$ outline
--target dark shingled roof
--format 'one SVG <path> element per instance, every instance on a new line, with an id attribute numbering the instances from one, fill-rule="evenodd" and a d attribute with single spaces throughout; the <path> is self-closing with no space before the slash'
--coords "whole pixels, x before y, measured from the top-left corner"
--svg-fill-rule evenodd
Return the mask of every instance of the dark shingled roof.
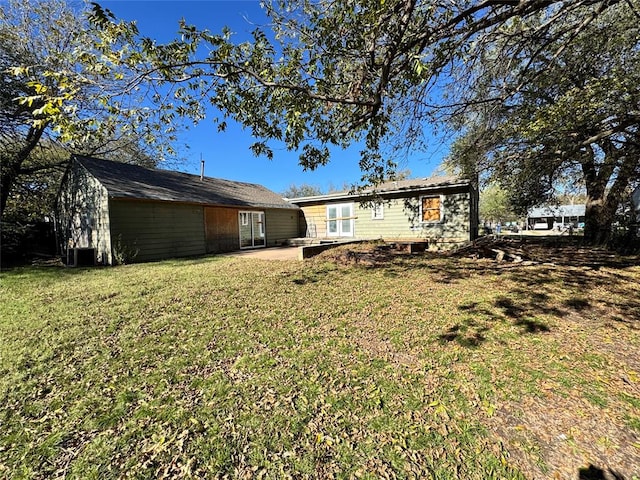
<path id="1" fill-rule="evenodd" d="M 83 166 L 107 189 L 110 198 L 121 198 L 188 203 L 207 205 L 297 209 L 298 207 L 287 202 L 279 195 L 260 185 L 256 184 L 206 177 L 202 180 L 196 175 L 166 170 L 145 168 L 140 166 L 82 156 L 74 156 L 75 160 Z"/>
<path id="2" fill-rule="evenodd" d="M 422 191 L 427 191 L 450 187 L 467 186 L 471 183 L 468 179 L 461 178 L 456 176 L 435 176 L 433 177 L 401 180 L 382 183 L 372 188 L 353 193 L 348 191 L 336 192 L 324 195 L 294 198 L 289 199 L 290 202 L 298 204 L 317 203 L 317 202 L 344 199 L 356 199 L 369 197 L 373 194 L 388 194 L 403 195 L 405 192 L 410 193 Z"/>
<path id="3" fill-rule="evenodd" d="M 381 192 L 399 190 L 414 190 L 424 188 L 429 188 L 441 186 L 450 186 L 460 184 L 469 184 L 468 180 L 462 179 L 456 176 L 434 176 L 432 177 L 414 179 L 410 179 L 386 182 L 381 184 L 376 187 L 376 191 Z"/>

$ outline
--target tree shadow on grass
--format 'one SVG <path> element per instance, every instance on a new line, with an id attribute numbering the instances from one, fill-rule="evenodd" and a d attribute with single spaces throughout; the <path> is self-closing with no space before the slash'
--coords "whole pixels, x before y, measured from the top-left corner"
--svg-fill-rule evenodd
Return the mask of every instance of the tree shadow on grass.
<path id="1" fill-rule="evenodd" d="M 510 270 L 506 279 L 513 284 L 509 291 L 492 299 L 489 304 L 470 303 L 458 306 L 458 310 L 471 318 L 485 318 L 484 324 L 489 325 L 494 322 L 509 321 L 527 334 L 543 334 L 551 331 L 550 321 L 554 319 L 561 323 L 565 319 L 570 316 L 586 324 L 616 324 L 635 330 L 640 328 L 640 296 L 637 292 L 637 282 L 633 281 L 633 277 L 623 276 L 614 270 L 602 271 L 594 275 L 592 271 L 579 269 L 546 268 L 542 269 L 530 269 Z M 440 338 L 444 341 L 455 341 L 466 346 L 478 346 L 486 336 L 486 329 L 478 335 L 472 333 L 478 329 L 469 321 L 465 321 L 456 332 L 446 331 Z M 590 293 L 598 291 L 597 295 Z"/>
<path id="2" fill-rule="evenodd" d="M 465 321 L 451 327 L 444 333 L 439 336 L 439 338 L 443 343 L 456 341 L 455 342 L 464 347 L 479 347 L 486 339 L 485 334 L 489 329 L 487 326 L 479 326 L 474 322 L 469 322 Z"/>
<path id="3" fill-rule="evenodd" d="M 473 259 L 431 252 L 416 254 L 401 253 L 377 246 L 340 247 L 330 252 L 324 260 L 343 266 L 381 271 L 387 277 L 400 278 L 421 269 L 430 281 L 442 285 L 451 285 L 454 289 L 472 277 L 486 277 L 488 287 L 498 279 L 501 285 L 509 284 L 508 292 L 503 290 L 489 304 L 472 302 L 457 307 L 463 318 L 440 335 L 442 342 L 455 341 L 465 346 L 476 347 L 485 342 L 494 322 L 510 322 L 526 334 L 543 334 L 551 331 L 554 318 L 560 323 L 569 316 L 582 322 L 616 323 L 634 329 L 640 328 L 640 296 L 637 292 L 637 277 L 628 274 L 628 269 L 640 264 L 638 256 L 623 257 L 601 249 L 590 249 L 571 242 L 550 243 L 543 241 L 538 244 L 527 241 L 526 250 L 535 260 L 517 263 L 499 262 L 489 259 Z"/>
<path id="4" fill-rule="evenodd" d="M 487 319 L 481 324 L 490 326 L 492 322 L 508 321 L 520 328 L 522 333 L 531 334 L 542 334 L 550 332 L 555 319 L 561 325 L 569 316 L 587 325 L 617 325 L 636 330 L 640 328 L 640 296 L 637 291 L 637 283 L 632 276 L 622 274 L 622 270 L 629 267 L 622 266 L 618 269 L 607 268 L 596 272 L 589 268 L 537 267 L 535 268 L 510 268 L 502 273 L 511 284 L 509 291 L 494 298 L 489 304 L 481 305 L 476 302 L 458 306 L 459 311 L 470 317 Z M 480 331 L 470 323 L 455 331 L 445 331 L 440 338 L 444 341 L 455 341 L 464 346 L 478 346 L 486 337 L 486 326 Z M 495 271 L 498 266 L 487 266 L 486 271 Z"/>
<path id="5" fill-rule="evenodd" d="M 493 303 L 494 309 L 486 308 L 476 302 L 458 306 L 458 310 L 465 313 L 465 318 L 460 322 L 446 330 L 439 338 L 443 342 L 455 342 L 464 347 L 478 347 L 487 340 L 487 334 L 492 323 L 510 321 L 516 326 L 521 328 L 522 333 L 537 334 L 549 332 L 550 328 L 547 324 L 528 314 L 530 306 L 523 304 L 517 304 L 507 297 L 497 297 Z M 478 322 L 473 318 L 484 318 L 485 322 Z M 554 307 L 552 311 L 558 311 Z"/>
<path id="6" fill-rule="evenodd" d="M 563 304 L 566 308 L 570 308 L 579 312 L 590 308 L 591 304 L 589 300 L 582 298 L 572 298 L 564 301 Z"/>
<path id="7" fill-rule="evenodd" d="M 593 465 L 590 465 L 586 468 L 580 468 L 578 471 L 578 480 L 625 480 L 625 477 L 621 474 L 611 469 L 604 470 Z"/>
<path id="8" fill-rule="evenodd" d="M 517 274 L 511 275 L 510 279 L 516 282 L 517 286 L 513 289 L 511 293 L 521 299 L 531 298 L 532 292 L 547 292 L 552 298 L 559 288 L 575 292 L 571 297 L 553 301 L 553 305 L 543 304 L 538 305 L 540 312 L 558 317 L 571 313 L 587 314 L 591 313 L 590 317 L 606 318 L 623 324 L 634 329 L 640 328 L 640 296 L 637 289 L 638 283 L 637 279 L 621 273 L 625 267 L 616 270 L 609 268 L 605 271 L 601 270 L 595 273 L 592 269 L 571 268 L 559 268 L 549 271 L 531 270 Z M 598 292 L 595 296 L 592 292 Z"/>

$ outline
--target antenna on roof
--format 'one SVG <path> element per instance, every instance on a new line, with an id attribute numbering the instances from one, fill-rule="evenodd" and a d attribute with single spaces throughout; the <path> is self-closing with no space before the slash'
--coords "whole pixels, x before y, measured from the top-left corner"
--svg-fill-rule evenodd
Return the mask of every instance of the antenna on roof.
<path id="1" fill-rule="evenodd" d="M 202 181 L 204 180 L 205 162 L 203 158 L 202 157 L 202 152 L 200 156 L 201 157 L 200 162 L 201 162 L 201 166 L 200 179 Z"/>

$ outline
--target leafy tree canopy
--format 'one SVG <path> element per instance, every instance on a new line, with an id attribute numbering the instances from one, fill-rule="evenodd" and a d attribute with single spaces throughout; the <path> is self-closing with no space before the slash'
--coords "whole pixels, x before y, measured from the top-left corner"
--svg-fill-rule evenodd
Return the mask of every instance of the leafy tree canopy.
<path id="1" fill-rule="evenodd" d="M 135 32 L 134 25 L 114 22 L 102 26 L 90 21 L 91 10 L 75 11 L 63 0 L 11 0 L 0 5 L 0 159 L 2 179 L 1 194 L 1 210 L 4 221 L 7 204 L 12 210 L 12 216 L 28 208 L 29 214 L 17 215 L 24 219 L 36 212 L 51 209 L 51 200 L 70 152 L 91 154 L 154 165 L 171 146 L 171 131 L 166 126 L 162 129 L 152 109 L 139 108 L 141 93 L 133 81 L 134 71 L 118 60 L 127 53 Z M 110 44 L 108 53 L 102 46 L 106 41 Z"/>
<path id="2" fill-rule="evenodd" d="M 300 185 L 291 184 L 283 193 L 282 191 L 282 196 L 286 198 L 297 198 L 310 196 L 321 195 L 324 193 L 320 187 L 304 183 Z"/>
<path id="3" fill-rule="evenodd" d="M 175 113 L 198 120 L 206 113 L 203 98 L 220 111 L 219 128 L 224 129 L 227 118 L 243 123 L 258 140 L 252 147 L 254 153 L 272 156 L 269 140 L 283 141 L 289 149 L 300 152 L 300 165 L 312 169 L 329 162 L 330 146 L 344 147 L 357 142 L 364 144 L 359 162 L 366 181 L 380 181 L 396 167 L 394 160 L 404 153 L 423 146 L 425 124 L 455 111 L 467 92 L 455 88 L 455 83 L 443 94 L 448 79 L 461 68 L 481 61 L 480 46 L 496 41 L 495 36 L 513 24 L 547 18 L 526 32 L 525 40 L 542 44 L 553 34 L 561 44 L 567 44 L 582 27 L 584 18 L 600 14 L 620 0 L 501 0 L 436 2 L 424 0 L 319 0 L 275 0 L 264 5 L 271 24 L 255 28 L 252 41 L 235 44 L 228 29 L 218 34 L 180 22 L 179 38 L 163 46 L 150 39 L 140 39 L 138 53 L 120 56 L 119 61 L 140 61 L 140 77 L 174 87 L 171 101 L 157 96 L 160 106 L 170 106 Z M 115 22 L 108 11 L 97 8 L 95 21 L 103 26 Z M 559 23 L 563 29 L 552 30 Z"/>
<path id="4" fill-rule="evenodd" d="M 498 185 L 494 184 L 486 187 L 480 192 L 479 205 L 479 213 L 481 221 L 488 221 L 495 222 L 499 221 L 504 222 L 517 220 L 517 216 L 514 212 L 509 200 L 508 192 Z"/>
<path id="5" fill-rule="evenodd" d="M 547 16 L 509 23 L 483 53 L 485 59 L 468 70 L 470 97 L 463 114 L 452 119 L 454 126 L 460 127 L 462 135 L 453 146 L 450 161 L 469 174 L 489 175 L 505 187 L 513 203 L 521 212 L 530 206 L 560 199 L 563 194 L 583 185 L 586 191 L 586 219 L 585 238 L 600 244 L 608 239 L 615 214 L 624 198 L 640 180 L 640 140 L 638 127 L 640 118 L 640 18 L 636 2 L 623 2 L 595 16 L 572 14 L 582 27 L 573 31 L 570 46 L 559 38 L 568 28 L 563 22 L 551 25 L 544 42 L 521 42 L 522 37 L 549 24 Z"/>
<path id="6" fill-rule="evenodd" d="M 254 153 L 273 156 L 269 141 L 283 141 L 289 149 L 300 152 L 300 164 L 309 170 L 329 162 L 329 146 L 345 147 L 356 142 L 363 144 L 360 161 L 364 181 L 376 182 L 389 177 L 399 155 L 424 146 L 426 124 L 446 120 L 464 134 L 451 155 L 469 174 L 479 174 L 483 157 L 489 160 L 495 174 L 516 173 L 521 204 L 540 202 L 557 172 L 570 176 L 581 171 L 592 205 L 611 204 L 595 213 L 609 212 L 635 173 L 636 165 L 606 158 L 631 158 L 631 142 L 625 136 L 637 126 L 637 40 L 638 0 L 455 0 L 444 2 L 421 0 L 275 0 L 264 5 L 271 23 L 254 29 L 252 42 L 234 43 L 230 30 L 214 33 L 180 22 L 177 39 L 164 45 L 139 36 L 134 24 L 118 22 L 110 12 L 95 4 L 90 19 L 94 32 L 92 47 L 75 56 L 92 68 L 81 70 L 118 79 L 115 90 L 104 90 L 96 97 L 119 113 L 124 111 L 136 124 L 143 109 L 122 104 L 120 94 L 139 91 L 146 84 L 160 87 L 152 94 L 160 120 L 171 129 L 180 115 L 196 121 L 204 118 L 207 102 L 221 112 L 217 127 L 224 131 L 226 119 L 238 120 L 258 140 L 252 147 Z M 76 124 L 67 124 L 54 107 L 39 109 L 33 118 L 43 115 L 64 135 Z M 62 112 L 69 103 L 65 90 L 54 96 Z M 612 177 L 608 170 L 626 173 Z M 539 170 L 541 175 L 520 173 Z M 513 164 L 525 152 L 522 163 Z"/>

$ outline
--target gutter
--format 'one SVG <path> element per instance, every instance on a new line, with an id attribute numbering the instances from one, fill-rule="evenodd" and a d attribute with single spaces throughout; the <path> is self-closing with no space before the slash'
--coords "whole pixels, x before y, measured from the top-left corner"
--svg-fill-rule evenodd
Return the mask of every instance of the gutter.
<path id="1" fill-rule="evenodd" d="M 242 209 L 269 210 L 281 210 L 298 211 L 299 209 L 298 205 L 264 204 L 238 204 L 210 203 L 194 201 L 182 200 L 151 198 L 146 198 L 127 196 L 122 196 L 109 194 L 108 197 L 110 200 L 123 201 L 133 201 L 147 203 L 153 203 L 176 204 L 194 206 L 221 208 Z"/>
<path id="2" fill-rule="evenodd" d="M 370 190 L 360 193 L 355 193 L 343 192 L 331 194 L 285 199 L 289 202 L 294 204 L 319 202 L 331 200 L 337 200 L 348 199 L 355 200 L 368 197 L 375 195 L 386 196 L 434 190 L 439 190 L 445 188 L 453 188 L 469 186 L 469 182 L 458 182 L 458 183 L 430 185 L 421 187 L 406 188 L 402 188 L 391 190 Z"/>

